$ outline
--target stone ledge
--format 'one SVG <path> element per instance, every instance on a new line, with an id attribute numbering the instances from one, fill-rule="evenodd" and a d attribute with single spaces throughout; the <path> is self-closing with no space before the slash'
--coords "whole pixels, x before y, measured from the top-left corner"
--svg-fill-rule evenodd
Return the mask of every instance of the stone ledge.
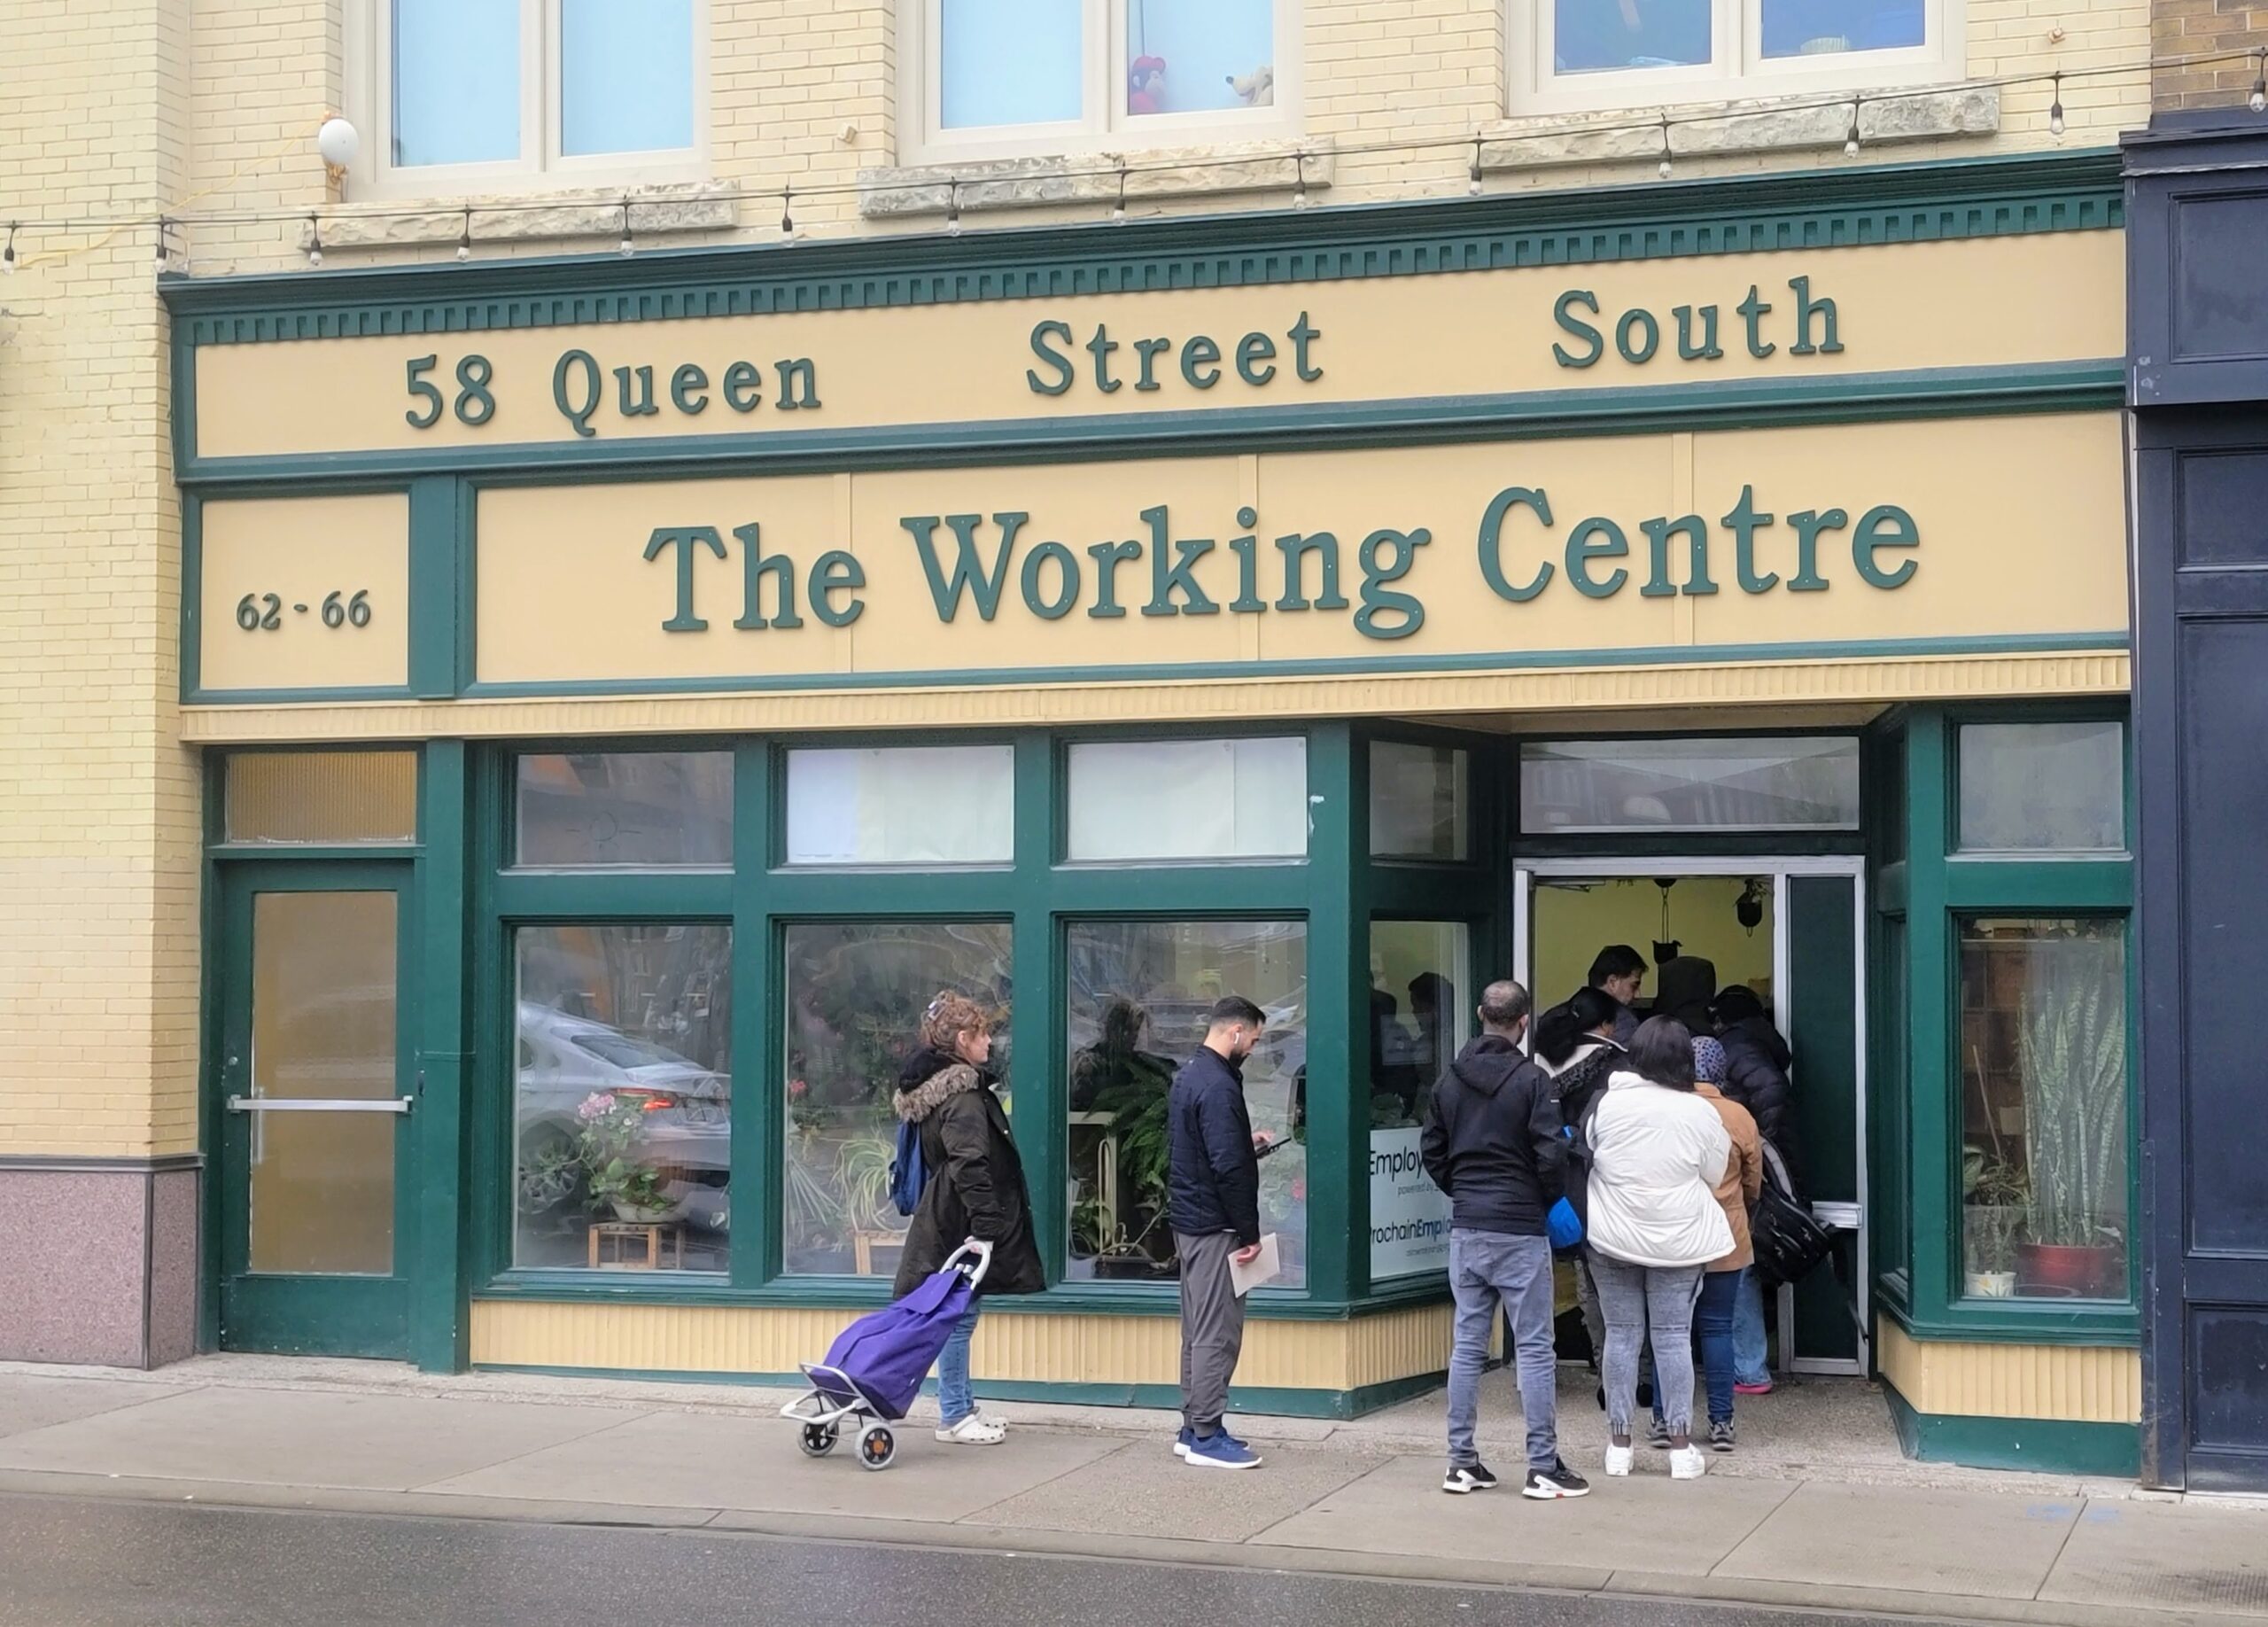
<path id="1" fill-rule="evenodd" d="M 1693 109 L 1670 108 L 1670 148 L 1674 159 L 1841 148 L 1850 136 L 1852 98 L 1821 104 L 1815 95 L 1778 103 L 1767 100 L 1729 104 L 1696 119 Z M 1482 134 L 1480 165 L 1485 174 L 1564 166 L 1658 162 L 1662 155 L 1661 125 L 1632 128 L 1633 112 L 1525 120 L 1495 125 Z M 1974 86 L 1901 94 L 1874 101 L 1859 93 L 1859 132 L 1863 147 L 1958 136 L 1989 135 L 2000 128 L 2000 97 L 1997 86 Z"/>
<path id="2" fill-rule="evenodd" d="M 962 214 L 1067 205 L 1114 206 L 1121 195 L 1120 165 L 1124 164 L 1123 197 L 1130 202 L 1199 196 L 1295 191 L 1302 176 L 1309 191 L 1328 191 L 1335 173 L 1335 156 L 1328 144 L 1272 142 L 1154 152 L 1106 152 L 863 170 L 860 214 L 868 219 L 945 216 L 957 200 Z"/>
<path id="3" fill-rule="evenodd" d="M 335 206 L 317 212 L 324 250 L 456 245 L 466 230 L 466 209 L 470 207 L 472 245 L 620 237 L 625 197 L 633 236 L 638 239 L 736 228 L 740 222 L 739 200 L 726 188 L 707 185 L 635 188 L 624 191 L 579 191 L 555 194 L 491 195 L 455 200 L 382 200 Z M 309 245 L 314 228 L 303 221 L 298 235 L 302 251 Z"/>

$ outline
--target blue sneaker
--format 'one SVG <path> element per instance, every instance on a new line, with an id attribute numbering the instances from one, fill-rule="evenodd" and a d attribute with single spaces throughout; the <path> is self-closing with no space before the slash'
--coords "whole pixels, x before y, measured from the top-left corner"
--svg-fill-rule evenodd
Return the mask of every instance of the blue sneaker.
<path id="1" fill-rule="evenodd" d="M 1262 1460 L 1247 1447 L 1223 1431 L 1210 1436 L 1192 1439 L 1184 1459 L 1192 1467 L 1209 1467 L 1234 1469 L 1248 1469 L 1259 1467 Z"/>
<path id="2" fill-rule="evenodd" d="M 1184 1458 L 1188 1457 L 1191 1445 L 1194 1438 L 1193 1431 L 1185 1424 L 1179 1430 L 1174 1448 L 1175 1456 Z M 1238 1448 L 1249 1450 L 1248 1443 L 1222 1428 L 1218 1433 L 1220 1437 L 1226 1440 Z"/>

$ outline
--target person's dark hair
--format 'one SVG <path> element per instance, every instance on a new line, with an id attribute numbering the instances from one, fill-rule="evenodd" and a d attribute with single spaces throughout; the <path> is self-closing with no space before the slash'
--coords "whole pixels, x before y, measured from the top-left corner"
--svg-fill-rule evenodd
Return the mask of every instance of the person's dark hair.
<path id="1" fill-rule="evenodd" d="M 1651 1084 L 1689 1093 L 1695 1086 L 1691 1031 L 1682 1023 L 1669 1016 L 1654 1016 L 1639 1024 L 1629 1049 L 1633 1070 Z"/>
<path id="2" fill-rule="evenodd" d="M 1454 986 L 1437 971 L 1423 971 L 1409 980 L 1408 990 L 1414 1008 L 1423 1005 L 1437 1012 L 1455 999 Z"/>
<path id="3" fill-rule="evenodd" d="M 1607 980 L 1645 972 L 1649 962 L 1630 945 L 1609 945 L 1599 952 L 1591 966 L 1588 979 L 1589 986 L 1596 988 L 1604 985 Z"/>
<path id="4" fill-rule="evenodd" d="M 1714 1003 L 1714 1014 L 1719 1024 L 1728 1024 L 1766 1014 L 1764 1004 L 1752 989 L 1744 985 L 1732 985 L 1720 991 Z"/>
<path id="5" fill-rule="evenodd" d="M 1256 1028 L 1265 1027 L 1265 1015 L 1256 1004 L 1240 995 L 1230 994 L 1222 997 L 1214 1003 L 1209 1011 L 1208 1024 L 1212 1028 L 1232 1024 L 1242 1024 Z"/>
<path id="6" fill-rule="evenodd" d="M 1528 1016 L 1533 1008 L 1532 997 L 1524 986 L 1512 980 L 1500 980 L 1487 985 L 1483 991 L 1480 1006 L 1480 1014 L 1484 1024 L 1495 1027 L 1510 1028 Z"/>
<path id="7" fill-rule="evenodd" d="M 1612 1023 L 1617 1016 L 1617 1001 L 1597 987 L 1587 987 L 1577 992 L 1566 1004 L 1579 1032 L 1588 1033 Z"/>
<path id="8" fill-rule="evenodd" d="M 1533 1050 L 1535 1056 L 1554 1068 L 1559 1067 L 1571 1056 L 1580 1042 L 1581 1032 L 1575 1024 L 1570 1003 L 1564 1002 L 1547 1009 L 1537 1016 L 1534 1029 Z"/>

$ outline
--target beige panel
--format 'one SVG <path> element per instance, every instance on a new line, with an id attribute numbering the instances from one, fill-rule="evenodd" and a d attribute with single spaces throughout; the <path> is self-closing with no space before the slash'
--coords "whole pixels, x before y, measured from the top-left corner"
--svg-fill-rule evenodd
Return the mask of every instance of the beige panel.
<path id="1" fill-rule="evenodd" d="M 408 681 L 408 495 L 396 493 L 352 496 L 216 501 L 204 504 L 201 521 L 200 685 L 206 690 L 398 687 Z M 343 614 L 357 592 L 366 593 L 370 616 L 366 626 L 326 626 L 322 616 L 324 599 L 336 593 Z M 248 594 L 265 618 L 265 596 L 275 595 L 276 627 L 245 631 L 238 622 L 238 604 Z"/>
<path id="2" fill-rule="evenodd" d="M 480 681 L 680 681 L 824 673 L 934 674 L 946 684 L 973 672 L 1235 664 L 1250 622 L 1263 660 L 1398 660 L 1728 643 L 1816 646 L 1897 638 L 2120 632 L 2125 625 L 2125 572 L 2115 414 L 1368 450 L 1257 458 L 1257 523 L 1238 535 L 1244 477 L 1238 458 L 884 473 L 540 489 L 487 494 L 480 503 Z M 1888 588 L 1861 580 L 1848 544 L 1819 546 L 1820 592 L 1741 591 L 1727 514 L 1746 484 L 1762 510 L 1843 506 L 1855 528 L 1876 503 L 1898 503 L 1920 540 L 1909 553 L 1876 555 L 1878 570 L 1915 564 L 1910 581 Z M 847 546 L 865 572 L 861 614 L 846 633 L 821 627 L 742 630 L 744 546 L 732 533 L 752 521 L 807 585 L 827 551 Z M 1645 522 L 1692 513 L 1705 523 L 1714 596 L 1655 595 Z M 961 557 L 950 516 L 976 516 L 975 560 L 1000 584 L 992 619 L 968 588 L 944 619 L 908 520 L 925 522 L 946 580 Z M 711 526 L 728 557 L 695 549 L 693 611 L 700 630 L 666 631 L 680 612 L 678 546 L 646 557 L 657 527 Z M 1161 557 L 1197 539 L 1211 542 L 1188 572 L 1211 611 L 1155 615 Z M 1334 539 L 1340 607 L 1285 608 L 1324 595 L 1321 562 L 1305 559 L 1295 595 L 1281 538 Z M 1494 551 L 1503 586 L 1492 591 L 1480 541 L 1494 498 L 1511 487 L 1539 494 L 1505 510 Z M 1113 543 L 1142 549 L 1115 567 L 1116 616 L 1103 616 L 1102 564 L 1087 550 Z M 1758 569 L 1797 569 L 1783 525 L 1759 548 Z M 1667 584 L 1692 580 L 1688 542 L 1671 538 Z M 1076 591 L 1069 613 L 1051 620 L 1025 601 L 1028 580 L 1043 606 Z M 1585 561 L 1574 550 L 1586 536 L 1624 555 Z M 1423 623 L 1405 635 L 1414 600 Z"/>
<path id="3" fill-rule="evenodd" d="M 1778 725 L 1791 706 L 1843 706 L 1986 697 L 2123 696 L 2131 689 L 2128 655 L 2109 653 L 1775 662 L 1511 671 L 1474 674 L 976 687 L 615 698 L 565 697 L 441 703 L 353 703 L 183 709 L 183 739 L 195 744 L 478 738 L 757 733 L 866 728 L 955 728 L 1261 718 L 1418 717 L 1499 728 L 1509 717 L 1543 719 L 1552 726 L 1671 727 L 1682 709 L 1705 712 L 1721 727 Z"/>
<path id="4" fill-rule="evenodd" d="M 1976 240 L 1279 285 L 447 335 L 206 346 L 198 357 L 199 454 L 229 456 L 480 444 L 571 443 L 583 439 L 555 402 L 555 371 L 578 348 L 599 365 L 603 405 L 588 421 L 592 440 L 731 433 L 1370 401 L 2116 357 L 2124 352 L 2123 234 L 2091 231 Z M 1834 304 L 1840 353 L 1796 355 L 1796 276 Z M 1034 327 L 1053 320 L 1069 325 L 1075 381 L 1062 395 L 1036 393 L 1026 375 L 1060 378 L 1034 354 Z M 1574 289 L 1595 293 L 1602 311 L 1570 311 L 1602 331 L 1604 354 L 1589 367 L 1562 366 L 1553 346 L 1581 355 L 1590 347 L 1554 320 L 1556 301 Z M 474 354 L 488 360 L 494 409 L 478 426 L 459 421 L 457 366 Z M 1643 365 L 1626 362 L 1614 346 L 1617 323 L 1630 309 L 1650 311 L 1659 331 L 1657 353 Z M 1719 307 L 1718 359 L 1680 361 L 1675 307 L 1693 307 L 1697 346 L 1709 304 Z M 447 408 L 429 429 L 407 422 L 427 410 L 408 391 L 408 362 L 430 354 Z M 817 407 L 781 410 L 779 363 L 807 357 L 815 368 Z M 1276 376 L 1258 387 L 1242 380 L 1233 361 L 1247 332 L 1270 336 Z M 1182 376 L 1183 345 L 1202 335 L 1222 351 L 1219 382 L 1199 389 Z M 720 386 L 735 361 L 761 370 L 761 404 L 743 414 L 726 406 Z M 625 417 L 616 369 L 651 368 L 656 414 Z M 671 380 L 687 363 L 706 374 L 708 406 L 690 416 L 670 402 Z M 1087 345 L 1099 325 L 1120 347 L 1109 359 L 1117 390 L 1100 390 Z M 1739 306 L 1752 289 L 1773 308 L 1757 318 L 1762 358 L 1751 354 Z M 1309 331 L 1309 381 L 1295 378 L 1293 331 L 1304 313 Z M 1154 356 L 1146 391 L 1135 341 L 1162 339 L 1175 348 Z M 578 362 L 569 380 L 579 402 L 585 373 Z"/>
<path id="5" fill-rule="evenodd" d="M 2131 1424 L 2140 1421 L 2141 1405 L 2140 1352 L 2133 1348 L 1918 1342 L 1887 1318 L 1877 1320 L 1877 1358 L 1882 1374 L 1918 1413 L 1938 1415 L 2016 1417 Z"/>

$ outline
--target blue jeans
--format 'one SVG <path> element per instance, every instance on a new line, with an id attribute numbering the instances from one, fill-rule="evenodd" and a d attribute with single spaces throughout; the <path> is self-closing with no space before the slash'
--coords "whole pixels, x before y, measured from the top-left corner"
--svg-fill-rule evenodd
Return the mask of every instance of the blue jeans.
<path id="1" fill-rule="evenodd" d="M 1556 1434 L 1556 1357 L 1552 1339 L 1554 1294 L 1550 1243 L 1546 1238 L 1453 1229 L 1450 1234 L 1449 1281 L 1456 1305 L 1454 1343 L 1449 1366 L 1448 1425 L 1449 1460 L 1456 1467 L 1478 1462 L 1475 1436 L 1480 1388 L 1492 1327 L 1501 1301 L 1510 1326 L 1526 1433 L 1529 1467 L 1548 1471 L 1559 1461 Z"/>
<path id="2" fill-rule="evenodd" d="M 949 1428 L 976 1410 L 970 1386 L 969 1362 L 971 1343 L 981 1308 L 973 1303 L 959 1320 L 940 1354 L 936 1366 L 942 1426 Z"/>
<path id="3" fill-rule="evenodd" d="M 1701 1347 L 1709 1422 L 1730 1422 L 1734 1413 L 1736 1304 L 1746 1271 L 1705 1273 L 1701 1294 L 1696 1307 L 1695 1320 Z"/>
<path id="4" fill-rule="evenodd" d="M 1753 1265 L 1740 1273 L 1740 1285 L 1736 1298 L 1732 1332 L 1734 1382 L 1751 1385 L 1767 1385 L 1773 1381 L 1767 1362 L 1767 1343 L 1762 1285 Z"/>

